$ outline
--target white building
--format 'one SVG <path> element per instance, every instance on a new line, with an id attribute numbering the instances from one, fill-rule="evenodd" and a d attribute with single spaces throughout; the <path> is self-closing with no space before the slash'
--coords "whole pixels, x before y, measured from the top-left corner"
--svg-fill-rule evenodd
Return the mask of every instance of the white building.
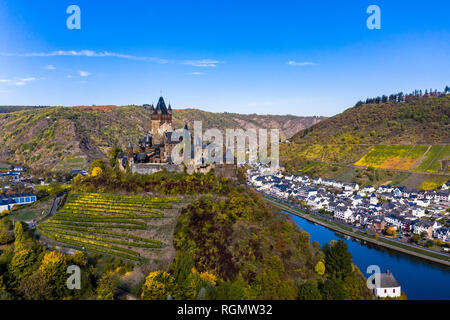
<path id="1" fill-rule="evenodd" d="M 392 274 L 391 274 L 388 269 L 387 273 L 379 274 L 379 281 L 376 281 L 376 276 L 374 280 L 375 287 L 374 292 L 375 296 L 379 298 L 385 298 L 389 297 L 393 298 L 401 296 L 401 286 Z"/>

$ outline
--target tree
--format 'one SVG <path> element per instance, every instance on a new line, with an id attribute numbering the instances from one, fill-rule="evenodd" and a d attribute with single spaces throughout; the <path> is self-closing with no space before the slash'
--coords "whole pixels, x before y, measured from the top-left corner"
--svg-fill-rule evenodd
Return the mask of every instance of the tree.
<path id="1" fill-rule="evenodd" d="M 103 171 L 100 167 L 97 167 L 93 168 L 91 172 L 91 176 L 95 177 L 101 175 Z"/>
<path id="2" fill-rule="evenodd" d="M 173 276 L 163 271 L 156 271 L 152 272 L 147 276 L 142 288 L 142 292 L 141 297 L 144 300 L 166 300 L 170 294 L 172 296 L 177 296 L 177 288 Z"/>
<path id="3" fill-rule="evenodd" d="M 326 270 L 332 277 L 337 278 L 343 278 L 352 272 L 352 258 L 350 253 L 347 249 L 347 244 L 343 240 L 339 240 L 333 245 L 331 247 L 326 255 L 325 264 Z"/>
<path id="4" fill-rule="evenodd" d="M 96 289 L 97 295 L 97 299 L 102 300 L 113 300 L 116 293 L 119 281 L 118 280 L 117 274 L 114 272 L 108 272 L 103 275 L 99 280 L 97 290 Z"/>
<path id="5" fill-rule="evenodd" d="M 396 235 L 396 228 L 394 227 L 388 227 L 386 230 L 386 232 L 387 234 L 392 236 L 395 237 Z"/>
<path id="6" fill-rule="evenodd" d="M 0 245 L 3 244 L 7 243 L 13 240 L 13 233 L 11 229 L 12 229 L 12 224 L 11 220 L 5 218 L 0 220 Z"/>
<path id="7" fill-rule="evenodd" d="M 345 287 L 343 280 L 339 279 L 327 279 L 323 284 L 321 290 L 321 292 L 323 299 L 330 300 L 344 300 L 348 298 L 348 293 Z"/>
<path id="8" fill-rule="evenodd" d="M 317 274 L 322 275 L 324 274 L 326 270 L 325 265 L 323 261 L 320 261 L 315 265 L 314 270 Z"/>
<path id="9" fill-rule="evenodd" d="M 299 297 L 298 295 L 299 300 L 322 300 L 322 296 L 318 287 L 317 282 L 316 282 L 312 280 L 308 280 L 300 286 L 299 291 Z"/>
<path id="10" fill-rule="evenodd" d="M 433 240 L 427 240 L 425 244 L 425 247 L 429 248 L 433 246 L 434 244 Z"/>
<path id="11" fill-rule="evenodd" d="M 24 234 L 23 227 L 21 222 L 17 221 L 15 224 L 14 228 L 14 232 L 15 240 L 14 245 L 15 251 L 20 251 L 24 249 Z"/>
<path id="12" fill-rule="evenodd" d="M 72 261 L 79 266 L 83 267 L 86 266 L 87 262 L 87 256 L 85 252 L 80 251 L 76 251 L 71 258 Z"/>
<path id="13" fill-rule="evenodd" d="M 116 167 L 118 163 L 118 154 L 123 150 L 116 146 L 111 150 L 110 155 L 109 163 L 111 167 Z"/>
<path id="14" fill-rule="evenodd" d="M 35 256 L 34 252 L 30 249 L 24 249 L 19 251 L 16 250 L 9 265 L 8 266 L 8 270 L 12 278 L 10 282 L 10 286 L 15 286 L 22 279 L 30 275 L 33 271 L 33 267 L 35 260 Z"/>
<path id="15" fill-rule="evenodd" d="M 17 289 L 17 293 L 21 295 L 24 299 L 29 300 L 46 300 L 51 298 L 52 290 L 53 292 L 53 287 L 48 280 L 43 276 L 41 272 L 37 271 L 31 275 L 21 280 L 18 288 Z"/>
<path id="16" fill-rule="evenodd" d="M 92 173 L 93 169 L 97 167 L 101 168 L 103 172 L 106 168 L 104 162 L 101 160 L 93 160 L 91 164 L 90 171 L 92 175 Z"/>
<path id="17" fill-rule="evenodd" d="M 62 298 L 64 292 L 66 288 L 67 272 L 67 261 L 66 256 L 62 253 L 58 251 L 52 251 L 45 254 L 41 264 L 39 270 L 42 274 L 55 288 L 55 292 L 58 298 Z"/>
<path id="18" fill-rule="evenodd" d="M 247 282 L 243 278 L 241 273 L 239 273 L 234 282 L 227 281 L 220 283 L 217 288 L 218 293 L 217 298 L 219 300 L 246 300 L 250 299 L 250 287 Z"/>

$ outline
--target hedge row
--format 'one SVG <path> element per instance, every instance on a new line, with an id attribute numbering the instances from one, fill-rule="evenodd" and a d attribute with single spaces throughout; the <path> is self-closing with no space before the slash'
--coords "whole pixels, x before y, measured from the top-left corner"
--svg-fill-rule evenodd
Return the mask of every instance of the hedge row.
<path id="1" fill-rule="evenodd" d="M 65 243 L 78 248 L 83 248 L 90 250 L 108 254 L 120 257 L 131 260 L 138 261 L 140 260 L 139 257 L 134 256 L 104 248 L 105 247 L 100 247 L 93 245 L 78 242 L 73 240 L 65 239 L 61 239 L 56 237 L 52 234 L 45 231 L 38 227 L 36 228 L 45 236 L 59 242 Z"/>
<path id="2" fill-rule="evenodd" d="M 181 199 L 174 197 L 157 197 L 135 196 L 127 196 L 107 194 L 91 193 L 83 193 L 77 192 L 79 193 L 71 193 L 70 196 L 72 198 L 87 198 L 91 199 L 112 200 L 117 202 L 130 203 L 141 203 L 162 202 L 174 202 L 178 203 Z"/>
<path id="3" fill-rule="evenodd" d="M 97 224 L 95 223 L 73 222 L 62 220 L 51 220 L 49 221 L 44 223 L 43 225 L 65 225 L 76 226 L 87 227 L 96 228 L 127 229 L 134 229 L 145 230 L 147 226 L 136 225 L 114 224 Z"/>
<path id="4" fill-rule="evenodd" d="M 57 235 L 69 236 L 73 236 L 77 238 L 86 239 L 90 239 L 95 241 L 104 242 L 122 245 L 135 247 L 148 248 L 161 248 L 161 243 L 159 242 L 151 244 L 145 243 L 139 243 L 113 239 L 99 237 L 94 235 L 86 234 L 81 234 L 74 232 L 62 230 L 52 230 L 53 228 L 43 226 L 42 229 Z"/>
<path id="5" fill-rule="evenodd" d="M 145 222 L 138 221 L 130 219 L 119 219 L 107 218 L 91 217 L 87 216 L 75 215 L 68 217 L 60 215 L 57 215 L 50 220 L 54 222 L 57 221 L 84 222 L 105 223 L 109 223 L 126 224 L 135 225 L 139 226 L 146 227 L 146 226 Z"/>
<path id="6" fill-rule="evenodd" d="M 92 217 L 104 220 L 105 219 L 147 219 L 162 218 L 164 214 L 126 214 L 114 215 L 102 214 L 97 212 L 83 211 L 77 211 L 61 210 L 56 216 L 72 217 L 83 216 L 88 217 Z"/>
<path id="7" fill-rule="evenodd" d="M 53 229 L 54 231 L 63 230 L 75 231 L 92 233 L 93 234 L 104 234 L 113 236 L 121 238 L 127 238 L 139 241 L 151 243 L 162 243 L 159 241 L 150 239 L 125 233 L 116 232 L 107 230 L 96 229 L 83 227 L 70 227 L 63 225 L 57 225 L 55 226 L 42 226 L 46 229 Z"/>

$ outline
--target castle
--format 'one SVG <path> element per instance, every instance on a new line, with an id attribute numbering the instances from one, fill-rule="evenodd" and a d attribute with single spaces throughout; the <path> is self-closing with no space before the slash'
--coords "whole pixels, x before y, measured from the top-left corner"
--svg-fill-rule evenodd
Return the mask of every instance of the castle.
<path id="1" fill-rule="evenodd" d="M 194 154 L 191 155 L 190 163 L 178 164 L 173 163 L 171 157 L 172 151 L 175 146 L 182 142 L 183 138 L 172 140 L 172 135 L 174 130 L 172 126 L 172 112 L 171 104 L 167 107 L 163 98 L 164 97 L 160 97 L 156 106 L 150 105 L 151 121 L 151 130 L 146 136 L 138 140 L 137 149 L 129 142 L 125 152 L 118 153 L 119 168 L 124 171 L 128 169 L 133 173 L 147 174 L 151 174 L 164 169 L 171 171 L 182 172 L 186 169 L 188 173 L 199 172 L 206 173 L 212 169 L 215 170 L 216 175 L 234 179 L 236 175 L 236 164 L 205 164 L 203 160 L 201 164 L 194 164 Z M 187 122 L 183 129 L 188 130 Z M 205 145 L 203 150 L 207 150 Z"/>

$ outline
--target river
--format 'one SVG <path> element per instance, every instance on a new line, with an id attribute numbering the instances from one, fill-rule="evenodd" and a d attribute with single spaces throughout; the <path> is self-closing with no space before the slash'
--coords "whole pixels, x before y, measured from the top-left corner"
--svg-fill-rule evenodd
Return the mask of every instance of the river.
<path id="1" fill-rule="evenodd" d="M 301 229 L 309 233 L 311 241 L 317 241 L 322 245 L 333 240 L 343 239 L 347 243 L 349 251 L 352 255 L 354 262 L 364 274 L 367 277 L 371 275 L 366 273 L 368 265 L 378 265 L 383 273 L 390 270 L 401 285 L 402 291 L 404 291 L 409 299 L 450 299 L 450 268 L 445 266 L 430 262 L 408 255 L 368 243 L 363 244 L 360 240 L 353 239 L 338 233 L 323 226 L 312 223 L 302 218 L 284 211 L 282 211 L 291 217 Z"/>

